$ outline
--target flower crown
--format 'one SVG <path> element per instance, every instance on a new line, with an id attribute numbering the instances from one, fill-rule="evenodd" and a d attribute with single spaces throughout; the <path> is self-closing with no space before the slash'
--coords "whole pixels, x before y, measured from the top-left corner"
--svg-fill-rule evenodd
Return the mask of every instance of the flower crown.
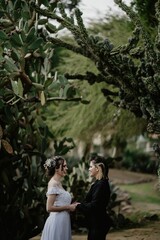
<path id="1" fill-rule="evenodd" d="M 48 158 L 45 162 L 44 167 L 47 168 L 45 167 L 49 168 L 47 167 L 52 168 L 50 167 L 54 168 L 56 166 L 56 162 L 61 159 L 63 159 L 59 156 L 56 156 L 52 158 Z"/>
<path id="2" fill-rule="evenodd" d="M 56 165 L 56 161 L 54 159 L 50 158 L 46 160 L 44 165 L 45 169 L 46 167 L 49 168 L 47 167 L 51 168 L 49 167 L 55 167 Z"/>

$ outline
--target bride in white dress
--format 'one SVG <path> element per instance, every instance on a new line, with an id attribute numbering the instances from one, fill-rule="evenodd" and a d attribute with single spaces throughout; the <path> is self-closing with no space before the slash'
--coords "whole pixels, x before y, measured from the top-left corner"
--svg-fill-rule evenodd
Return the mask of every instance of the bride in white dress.
<path id="1" fill-rule="evenodd" d="M 75 210 L 76 204 L 71 204 L 71 197 L 70 193 L 64 190 L 61 183 L 62 178 L 66 175 L 67 171 L 67 167 L 66 160 L 60 156 L 56 156 L 46 160 L 44 166 L 46 170 L 46 174 L 50 177 L 50 179 L 48 183 L 48 187 L 46 195 L 47 196 L 46 207 L 47 212 L 49 212 L 49 215 L 46 221 L 42 232 L 41 239 L 42 240 L 71 240 L 71 227 L 70 216 L 69 212 Z"/>

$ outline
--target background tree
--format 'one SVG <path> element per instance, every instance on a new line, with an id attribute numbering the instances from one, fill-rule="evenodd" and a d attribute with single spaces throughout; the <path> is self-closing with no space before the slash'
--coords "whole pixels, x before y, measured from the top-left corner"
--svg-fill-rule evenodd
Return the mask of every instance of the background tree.
<path id="1" fill-rule="evenodd" d="M 136 135 L 143 134 L 146 129 L 146 120 L 137 118 L 129 111 L 118 108 L 107 102 L 101 91 L 101 89 L 106 87 L 104 82 L 91 85 L 85 81 L 74 80 L 74 86 L 82 95 L 86 99 L 88 104 L 69 103 L 65 102 L 59 102 L 58 106 L 52 105 L 48 107 L 46 112 L 47 116 L 47 123 L 50 129 L 58 136 L 68 135 L 79 141 L 83 141 L 84 151 L 88 154 L 85 149 L 91 150 L 92 145 L 92 139 L 99 134 L 101 137 L 102 145 L 107 147 L 106 152 L 110 152 L 111 147 L 117 148 L 117 155 L 120 150 L 123 151 L 120 141 L 122 142 L 126 142 L 128 138 Z M 109 37 L 116 47 L 125 43 L 126 39 L 130 36 L 133 28 L 132 24 L 126 16 L 121 17 L 115 16 L 110 17 L 106 16 L 103 20 L 103 23 L 100 21 L 92 23 L 87 30 L 91 34 L 98 35 L 99 32 L 104 37 Z M 60 52 L 61 63 L 56 68 L 59 73 L 69 72 L 67 74 L 73 75 L 77 73 L 85 74 L 86 71 L 91 71 L 95 74 L 99 74 L 95 66 L 91 60 L 80 55 L 79 55 L 65 49 Z M 73 40 L 64 34 L 63 40 L 73 43 Z M 58 122 L 55 116 L 61 116 Z M 106 139 L 110 139 L 107 144 Z M 111 86 L 109 90 L 113 90 Z M 55 114 L 52 116 L 53 110 Z M 117 144 L 113 146 L 113 142 Z"/>
<path id="2" fill-rule="evenodd" d="M 95 64 L 100 74 L 95 74 L 89 71 L 83 75 L 79 73 L 74 75 L 65 74 L 68 79 L 73 79 L 86 80 L 91 84 L 103 82 L 106 82 L 106 87 L 101 90 L 106 97 L 108 101 L 117 106 L 128 110 L 135 114 L 135 117 L 144 118 L 148 121 L 147 132 L 160 133 L 159 110 L 159 103 L 158 99 L 159 93 L 159 35 L 158 28 L 154 30 L 156 36 L 150 35 L 150 33 L 141 20 L 137 12 L 132 9 L 119 0 L 114 0 L 128 15 L 135 26 L 132 36 L 127 43 L 119 47 L 115 47 L 108 38 L 102 38 L 97 36 L 89 35 L 83 23 L 82 14 L 77 8 L 75 14 L 76 22 L 73 17 L 68 17 L 64 10 L 63 5 L 59 5 L 61 16 L 59 16 L 47 10 L 44 10 L 34 6 L 38 12 L 50 19 L 55 19 L 65 27 L 72 33 L 75 40 L 75 45 L 72 45 L 58 38 L 50 37 L 50 41 L 53 43 L 66 48 L 82 55 L 92 60 Z M 157 1 L 156 9 L 156 17 L 159 22 L 159 1 Z M 113 90 L 111 92 L 108 86 L 113 86 Z"/>

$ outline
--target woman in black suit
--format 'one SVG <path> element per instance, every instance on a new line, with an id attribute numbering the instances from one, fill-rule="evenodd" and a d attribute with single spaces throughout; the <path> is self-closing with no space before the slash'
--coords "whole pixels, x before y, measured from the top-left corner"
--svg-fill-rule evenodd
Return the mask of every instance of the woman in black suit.
<path id="1" fill-rule="evenodd" d="M 86 196 L 84 202 L 77 204 L 76 209 L 84 214 L 86 219 L 88 231 L 88 240 L 105 240 L 107 234 L 110 228 L 110 224 L 108 216 L 106 212 L 106 209 L 109 202 L 110 196 L 110 188 L 108 180 L 108 167 L 105 162 L 104 158 L 100 156 L 91 157 L 89 170 L 90 176 L 96 179 L 94 183 L 92 184 L 90 189 Z"/>

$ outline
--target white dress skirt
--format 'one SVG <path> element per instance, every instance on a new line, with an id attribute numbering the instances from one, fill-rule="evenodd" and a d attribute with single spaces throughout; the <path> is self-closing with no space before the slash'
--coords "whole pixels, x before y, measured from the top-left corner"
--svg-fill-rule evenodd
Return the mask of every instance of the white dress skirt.
<path id="1" fill-rule="evenodd" d="M 71 226 L 70 215 L 68 211 L 62 211 L 60 212 L 51 212 L 48 217 L 46 221 L 42 232 L 41 239 L 42 240 L 71 240 Z M 53 187 L 49 188 L 46 195 L 54 194 L 58 195 L 56 197 L 56 202 L 55 200 L 54 206 L 60 206 L 69 205 L 71 202 L 71 197 L 70 193 L 61 188 L 57 186 L 55 187 Z"/>

